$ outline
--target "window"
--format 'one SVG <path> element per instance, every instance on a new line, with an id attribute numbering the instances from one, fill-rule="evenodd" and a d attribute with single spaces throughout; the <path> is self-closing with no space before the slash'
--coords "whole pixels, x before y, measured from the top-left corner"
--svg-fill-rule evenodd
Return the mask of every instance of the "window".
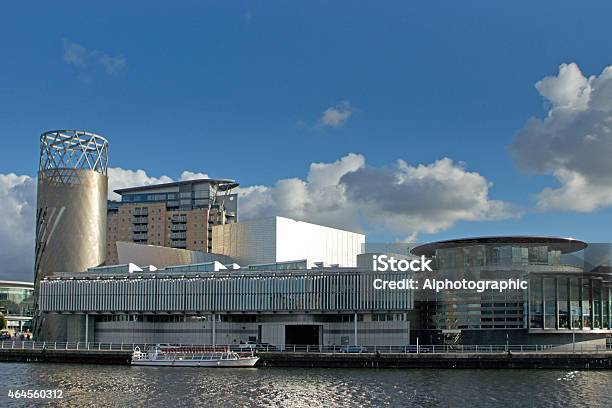
<path id="1" fill-rule="evenodd" d="M 556 329 L 556 297 L 555 278 L 543 278 L 544 292 L 544 312 L 545 310 L 544 328 L 551 329 Z"/>
<path id="2" fill-rule="evenodd" d="M 569 283 L 568 279 L 564 278 L 557 278 L 558 296 L 559 329 L 570 329 L 569 304 Z"/>
<path id="3" fill-rule="evenodd" d="M 593 303 L 592 301 L 593 311 L 593 328 L 602 328 L 601 324 L 602 318 L 602 294 L 601 281 L 597 280 L 593 280 L 592 283 Z"/>
<path id="4" fill-rule="evenodd" d="M 582 313 L 580 299 L 580 279 L 576 278 L 570 278 L 570 297 L 571 329 L 582 329 Z"/>
<path id="5" fill-rule="evenodd" d="M 530 328 L 542 328 L 543 318 L 543 307 L 542 278 L 538 277 L 531 278 L 530 289 Z"/>
<path id="6" fill-rule="evenodd" d="M 592 327 L 591 314 L 592 310 L 591 309 L 592 304 L 591 303 L 591 283 L 589 279 L 582 279 L 582 304 L 583 324 L 583 328 L 587 329 Z"/>

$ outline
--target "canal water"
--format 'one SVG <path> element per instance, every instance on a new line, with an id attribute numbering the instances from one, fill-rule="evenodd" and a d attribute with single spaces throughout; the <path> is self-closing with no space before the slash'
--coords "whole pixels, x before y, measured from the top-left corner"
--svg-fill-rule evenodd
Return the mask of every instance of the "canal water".
<path id="1" fill-rule="evenodd" d="M 612 407 L 612 371 L 534 370 L 457 370 L 425 369 L 330 369 L 262 368 L 236 369 L 109 366 L 29 363 L 0 363 L 0 407 L 61 406 L 78 407 L 101 406 L 128 407 L 265 407 L 354 407 L 373 406 L 404 407 L 505 407 Z M 8 393 L 26 390 L 61 390 L 63 399 L 30 400 L 10 398 Z"/>

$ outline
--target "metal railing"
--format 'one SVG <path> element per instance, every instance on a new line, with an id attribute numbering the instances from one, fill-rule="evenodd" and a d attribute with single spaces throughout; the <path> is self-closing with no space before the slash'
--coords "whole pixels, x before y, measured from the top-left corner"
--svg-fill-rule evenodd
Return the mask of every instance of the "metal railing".
<path id="1" fill-rule="evenodd" d="M 185 347 L 210 348 L 221 350 L 250 353 L 252 350 L 258 352 L 307 353 L 375 353 L 381 354 L 390 353 L 486 353 L 579 353 L 593 352 L 597 353 L 612 352 L 612 347 L 601 345 L 584 345 L 580 344 L 556 345 L 360 345 L 356 346 L 328 345 L 249 345 L 245 344 L 235 345 L 185 344 L 162 344 L 166 347 L 177 348 Z M 146 343 L 111 343 L 89 342 L 57 342 L 23 341 L 0 341 L 0 349 L 60 350 L 121 351 L 132 352 L 137 345 L 143 351 L 160 344 Z"/>

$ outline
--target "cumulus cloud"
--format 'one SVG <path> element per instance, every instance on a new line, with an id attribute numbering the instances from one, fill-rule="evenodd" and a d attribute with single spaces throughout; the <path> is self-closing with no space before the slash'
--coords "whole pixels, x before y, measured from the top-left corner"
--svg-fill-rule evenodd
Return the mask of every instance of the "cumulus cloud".
<path id="1" fill-rule="evenodd" d="M 358 154 L 350 154 L 332 163 L 315 163 L 311 164 L 306 180 L 295 178 L 283 179 L 279 180 L 272 186 L 265 186 L 261 185 L 238 188 L 240 219 L 245 220 L 276 215 L 342 228 L 361 231 L 362 227 L 353 211 L 349 211 L 349 205 L 346 201 L 344 186 L 340 184 L 341 176 L 365 166 L 365 160 L 363 156 Z"/>
<path id="2" fill-rule="evenodd" d="M 323 125 L 333 127 L 338 127 L 342 126 L 346 123 L 353 113 L 353 109 L 348 101 L 342 101 L 335 106 L 327 108 L 323 113 L 319 121 Z"/>
<path id="3" fill-rule="evenodd" d="M 477 221 L 498 219 L 516 216 L 518 212 L 508 203 L 490 199 L 489 192 L 491 185 L 482 175 L 469 171 L 447 158 L 429 164 L 411 165 L 401 160 L 388 167 L 369 167 L 363 155 L 351 153 L 331 163 L 312 163 L 305 178 L 282 179 L 270 186 L 258 185 L 238 188 L 240 216 L 242 220 L 278 215 L 354 231 L 390 231 L 400 238 L 415 241 L 417 233 L 433 233 L 450 227 L 458 221 Z M 0 174 L 0 275 L 0 279 L 32 280 L 33 268 L 36 197 L 36 181 L 28 175 Z M 172 178 L 165 175 L 155 177 L 142 170 L 116 168 L 109 168 L 109 199 L 119 199 L 114 189 L 171 182 Z M 183 171 L 178 180 L 187 180 L 209 177 L 204 173 Z"/>
<path id="4" fill-rule="evenodd" d="M 367 167 L 364 156 L 357 154 L 350 154 L 332 163 L 315 163 L 311 164 L 306 180 L 295 178 L 279 180 L 272 186 L 254 186 L 239 189 L 241 219 L 245 220 L 274 214 L 356 231 L 373 230 L 383 230 L 414 239 L 417 233 L 434 233 L 450 227 L 459 221 L 473 221 L 492 220 L 518 216 L 520 211 L 508 203 L 489 199 L 491 183 L 478 173 L 471 172 L 447 158 L 425 165 L 412 166 L 401 160 L 389 167 Z"/>
<path id="5" fill-rule="evenodd" d="M 35 233 L 36 196 L 36 179 L 26 175 L 9 174 L 0 174 L 0 279 L 31 281 L 34 275 L 33 265 Z M 118 168 L 108 168 L 109 180 L 109 199 L 117 200 L 121 197 L 112 190 L 123 188 L 170 182 L 174 181 L 171 177 L 163 175 L 159 177 L 150 176 L 143 170 L 133 170 Z M 180 180 L 190 180 L 200 178 L 208 178 L 207 174 L 188 171 L 181 172 Z"/>
<path id="6" fill-rule="evenodd" d="M 119 200 L 120 196 L 114 192 L 114 190 L 124 188 L 149 185 L 173 182 L 174 178 L 164 175 L 157 177 L 148 175 L 145 170 L 139 169 L 137 170 L 125 169 L 118 167 L 108 169 L 109 185 L 109 191 L 108 198 L 111 200 Z M 178 180 L 181 181 L 193 180 L 205 178 L 209 178 L 208 174 L 200 172 L 186 171 L 182 172 Z"/>
<path id="7" fill-rule="evenodd" d="M 599 76 L 586 77 L 575 63 L 560 65 L 558 75 L 547 77 L 536 83 L 535 87 L 548 103 L 548 113 L 544 119 L 531 118 L 515 136 L 510 149 L 519 167 L 528 171 L 553 175 L 561 186 L 544 188 L 538 195 L 537 204 L 540 209 L 554 209 L 589 212 L 598 208 L 612 205 L 612 159 L 612 77 L 612 66 L 607 66 Z"/>
<path id="8" fill-rule="evenodd" d="M 82 75 L 91 75 L 96 70 L 100 69 L 107 74 L 114 75 L 123 71 L 127 67 L 127 62 L 124 56 L 120 55 L 112 56 L 96 50 L 89 50 L 80 44 L 64 40 L 64 60 L 67 64 L 75 66 Z"/>
<path id="9" fill-rule="evenodd" d="M 36 198 L 36 182 L 30 176 L 11 174 L 0 174 L 0 279 L 27 281 L 32 281 L 34 276 L 33 270 Z"/>
<path id="10" fill-rule="evenodd" d="M 208 174 L 199 172 L 183 171 L 180 177 L 180 181 L 194 180 L 201 179 L 205 179 L 209 178 Z"/>
<path id="11" fill-rule="evenodd" d="M 159 177 L 154 177 L 150 176 L 143 170 L 130 170 L 117 167 L 118 168 L 109 168 L 108 171 L 109 184 L 108 189 L 108 198 L 111 200 L 119 200 L 120 196 L 113 191 L 113 190 L 131 187 L 149 185 L 163 183 L 168 183 L 174 180 L 170 177 L 163 175 Z"/>

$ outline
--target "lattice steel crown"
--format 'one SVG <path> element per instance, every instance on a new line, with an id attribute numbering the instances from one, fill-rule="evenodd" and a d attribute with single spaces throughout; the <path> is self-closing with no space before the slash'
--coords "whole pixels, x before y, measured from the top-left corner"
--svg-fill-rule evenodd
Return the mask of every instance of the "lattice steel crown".
<path id="1" fill-rule="evenodd" d="M 103 137 L 93 133 L 76 130 L 56 130 L 43 133 L 40 138 L 40 155 L 39 172 L 50 170 L 73 169 L 92 170 L 100 173 L 106 176 L 108 168 L 108 141 Z"/>

